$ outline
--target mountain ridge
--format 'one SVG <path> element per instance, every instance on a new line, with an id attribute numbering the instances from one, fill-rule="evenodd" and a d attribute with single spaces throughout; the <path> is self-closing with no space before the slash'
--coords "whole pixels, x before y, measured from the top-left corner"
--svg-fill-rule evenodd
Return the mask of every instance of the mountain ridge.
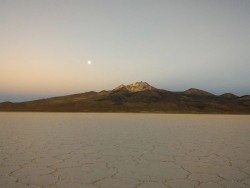
<path id="1" fill-rule="evenodd" d="M 96 92 L 92 91 L 88 92 L 70 95 L 54 97 L 45 99 L 41 99 L 30 101 L 14 103 L 10 102 L 6 102 L 0 103 L 0 111 L 23 111 L 46 112 L 148 112 L 171 113 L 218 113 L 241 114 L 250 114 L 250 96 L 246 95 L 240 97 L 230 93 L 226 93 L 222 95 L 218 96 L 203 90 L 192 88 L 182 92 L 174 92 L 156 88 L 147 83 L 142 81 L 127 85 L 120 85 L 112 90 Z"/>

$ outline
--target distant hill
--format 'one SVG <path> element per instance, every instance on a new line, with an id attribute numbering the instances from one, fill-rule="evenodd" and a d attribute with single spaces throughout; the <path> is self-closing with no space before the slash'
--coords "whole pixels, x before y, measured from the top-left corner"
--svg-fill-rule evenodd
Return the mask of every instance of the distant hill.
<path id="1" fill-rule="evenodd" d="M 238 96 L 231 93 L 225 93 L 219 96 L 222 97 L 230 99 L 234 99 L 238 98 Z"/>
<path id="2" fill-rule="evenodd" d="M 121 85 L 112 90 L 97 92 L 92 91 L 84 93 L 37 100 L 17 103 L 7 102 L 0 103 L 0 111 L 23 111 L 46 112 L 145 112 L 168 113 L 219 113 L 242 114 L 250 114 L 250 96 L 246 95 L 241 97 L 228 93 L 218 96 L 203 90 L 192 88 L 182 92 L 174 92 L 158 89 L 145 82 L 138 82 L 128 85 Z"/>
<path id="3" fill-rule="evenodd" d="M 206 96 L 215 96 L 213 94 L 206 91 L 205 91 L 199 89 L 191 88 L 183 92 L 184 94 L 191 95 Z"/>

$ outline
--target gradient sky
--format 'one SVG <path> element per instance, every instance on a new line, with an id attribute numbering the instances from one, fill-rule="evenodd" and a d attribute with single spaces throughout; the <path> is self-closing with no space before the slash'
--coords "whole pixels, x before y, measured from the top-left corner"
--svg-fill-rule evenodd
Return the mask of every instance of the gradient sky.
<path id="1" fill-rule="evenodd" d="M 109 90 L 121 84 L 129 84 L 138 81 L 145 81 L 156 87 L 172 91 L 182 91 L 192 87 L 206 90 L 215 94 L 221 94 L 225 92 L 231 92 L 239 95 L 250 94 L 250 0 L 104 0 L 0 0 L 0 101 L 22 101 L 53 96 L 79 93 L 89 91 Z M 91 65 L 86 64 L 88 60 L 92 61 Z"/>

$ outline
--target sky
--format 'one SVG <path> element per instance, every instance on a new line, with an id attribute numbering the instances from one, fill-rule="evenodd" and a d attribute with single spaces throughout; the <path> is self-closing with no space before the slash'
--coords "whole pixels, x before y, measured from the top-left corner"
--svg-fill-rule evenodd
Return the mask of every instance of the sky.
<path id="1" fill-rule="evenodd" d="M 111 0 L 0 0 L 0 102 L 7 101 L 23 101 L 92 91 L 110 90 L 121 84 L 128 84 L 140 81 L 145 81 L 155 87 L 172 91 L 183 91 L 192 87 L 208 91 L 218 95 L 229 92 L 242 96 L 250 93 L 250 0 L 244 0 Z"/>

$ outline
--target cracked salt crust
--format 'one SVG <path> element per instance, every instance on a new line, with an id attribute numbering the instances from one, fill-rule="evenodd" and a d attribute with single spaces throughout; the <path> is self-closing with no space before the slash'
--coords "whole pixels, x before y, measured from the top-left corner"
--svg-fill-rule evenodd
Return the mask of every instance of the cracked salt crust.
<path id="1" fill-rule="evenodd" d="M 88 114 L 78 113 L 0 113 L 0 188 L 66 188 L 73 187 L 100 188 L 121 187 L 144 188 L 149 187 L 168 188 L 217 188 L 246 188 L 250 186 L 250 116 L 226 115 L 180 115 L 158 114 L 104 114 L 92 113 Z"/>

